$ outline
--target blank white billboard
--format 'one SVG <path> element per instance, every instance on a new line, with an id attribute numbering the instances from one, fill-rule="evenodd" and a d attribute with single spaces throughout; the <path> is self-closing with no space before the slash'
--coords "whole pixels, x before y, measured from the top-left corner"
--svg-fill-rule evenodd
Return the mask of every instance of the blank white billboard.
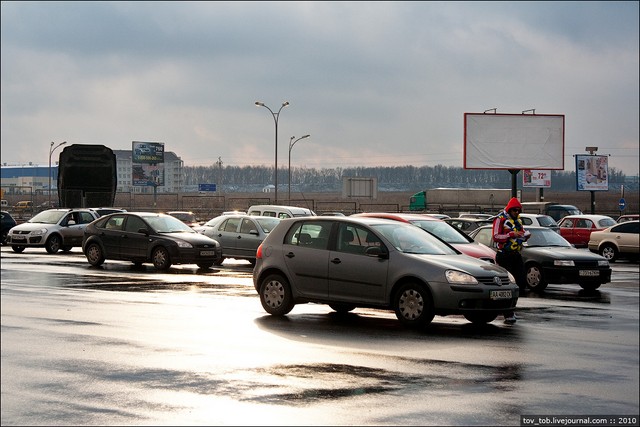
<path id="1" fill-rule="evenodd" d="M 505 114 L 465 113 L 464 118 L 464 169 L 531 169 L 564 170 L 564 115 Z"/>

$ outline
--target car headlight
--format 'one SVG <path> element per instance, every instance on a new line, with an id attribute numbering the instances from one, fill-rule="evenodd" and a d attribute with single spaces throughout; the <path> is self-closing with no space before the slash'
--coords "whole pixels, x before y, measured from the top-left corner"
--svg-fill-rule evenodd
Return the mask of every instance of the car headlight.
<path id="1" fill-rule="evenodd" d="M 473 276 L 467 273 L 455 270 L 447 270 L 445 273 L 445 277 L 449 283 L 456 284 L 477 285 L 478 283 L 477 279 Z"/>
<path id="2" fill-rule="evenodd" d="M 183 248 L 192 248 L 193 246 L 193 245 L 185 241 L 177 241 L 177 243 L 178 247 Z"/>
<path id="3" fill-rule="evenodd" d="M 598 262 L 598 266 L 601 267 L 609 267 L 609 262 L 606 260 L 599 260 Z"/>
<path id="4" fill-rule="evenodd" d="M 575 264 L 573 260 L 554 260 L 554 266 L 563 267 L 571 267 L 575 266 Z"/>
<path id="5" fill-rule="evenodd" d="M 45 228 L 40 228 L 42 229 L 34 230 L 30 233 L 35 236 L 38 235 L 43 235 L 47 233 L 47 229 Z"/>
<path id="6" fill-rule="evenodd" d="M 516 279 L 515 278 L 511 273 L 507 271 L 508 277 L 511 284 L 515 284 L 516 283 Z"/>

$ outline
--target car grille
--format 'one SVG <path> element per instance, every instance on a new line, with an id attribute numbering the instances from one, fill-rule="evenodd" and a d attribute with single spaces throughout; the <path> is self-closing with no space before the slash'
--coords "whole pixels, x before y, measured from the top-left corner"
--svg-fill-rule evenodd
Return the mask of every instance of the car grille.
<path id="1" fill-rule="evenodd" d="M 499 275 L 501 276 L 497 276 L 500 280 L 499 284 L 494 280 L 496 276 L 482 277 L 476 277 L 479 283 L 486 285 L 495 286 L 504 286 L 509 284 L 509 277 L 506 275 Z"/>

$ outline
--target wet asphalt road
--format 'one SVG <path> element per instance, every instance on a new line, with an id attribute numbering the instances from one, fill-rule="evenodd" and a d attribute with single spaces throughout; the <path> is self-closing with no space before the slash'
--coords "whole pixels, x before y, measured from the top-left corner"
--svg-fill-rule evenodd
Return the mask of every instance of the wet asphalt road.
<path id="1" fill-rule="evenodd" d="M 44 250 L 28 249 L 20 255 L 3 246 L 1 262 L 1 368 L 2 376 L 1 425 L 520 425 L 520 415 L 636 415 L 639 411 L 639 334 L 638 263 L 615 263 L 613 282 L 590 294 L 575 285 L 551 286 L 543 296 L 528 294 L 519 301 L 517 325 L 505 326 L 500 319 L 484 327 L 474 327 L 461 317 L 437 317 L 425 331 L 404 330 L 391 312 L 359 309 L 346 316 L 337 316 L 325 305 L 299 305 L 283 320 L 266 315 L 252 286 L 250 265 L 239 262 L 204 271 L 192 266 L 174 266 L 167 274 L 157 274 L 149 264 L 138 269 L 127 263 L 108 261 L 103 268 L 91 268 L 77 247 L 69 254 L 48 255 Z"/>

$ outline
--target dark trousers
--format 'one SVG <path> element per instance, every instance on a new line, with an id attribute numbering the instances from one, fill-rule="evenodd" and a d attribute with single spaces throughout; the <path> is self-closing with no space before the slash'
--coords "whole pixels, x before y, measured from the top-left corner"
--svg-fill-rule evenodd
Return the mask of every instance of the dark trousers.
<path id="1" fill-rule="evenodd" d="M 526 289 L 526 281 L 524 269 L 524 264 L 520 252 L 509 252 L 505 253 L 499 252 L 496 255 L 496 263 L 510 272 L 514 276 L 522 294 Z M 514 314 L 511 310 L 504 313 L 505 318 Z"/>

